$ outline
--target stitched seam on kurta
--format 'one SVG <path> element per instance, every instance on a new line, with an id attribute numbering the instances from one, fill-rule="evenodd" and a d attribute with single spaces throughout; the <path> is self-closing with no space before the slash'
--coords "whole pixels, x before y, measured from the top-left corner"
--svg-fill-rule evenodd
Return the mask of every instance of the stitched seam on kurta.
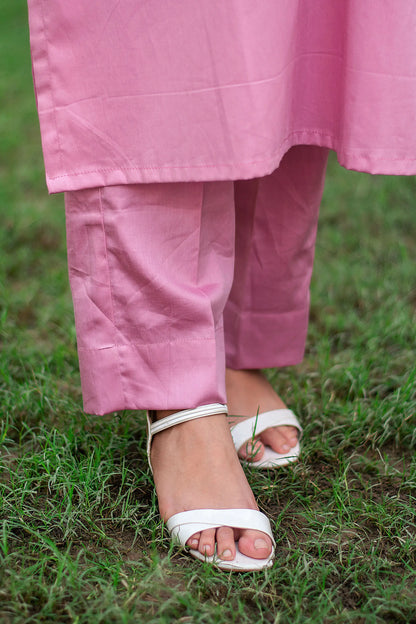
<path id="1" fill-rule="evenodd" d="M 154 170 L 187 169 L 213 168 L 228 167 L 234 167 L 252 165 L 264 163 L 277 158 L 290 142 L 291 137 L 295 137 L 296 135 L 315 134 L 321 137 L 325 137 L 334 140 L 334 135 L 325 133 L 318 130 L 305 129 L 292 132 L 282 141 L 278 150 L 270 157 L 248 161 L 209 164 L 205 163 L 189 165 L 172 165 L 158 166 L 154 165 L 129 167 L 105 168 L 101 168 L 79 171 L 80 172 L 72 171 L 60 176 L 49 176 L 50 181 L 66 177 L 83 175 L 91 173 L 102 173 L 116 171 Z M 410 158 L 408 162 L 414 162 Z M 353 148 L 358 150 L 363 148 Z"/>
<path id="2" fill-rule="evenodd" d="M 60 139 L 60 135 L 58 131 L 57 114 L 57 110 L 58 108 L 56 104 L 54 95 L 55 91 L 52 87 L 52 73 L 50 65 L 50 56 L 49 52 L 50 44 L 48 36 L 48 32 L 45 21 L 44 4 L 44 0 L 41 3 L 41 11 L 44 36 L 46 43 L 46 54 L 48 69 L 49 78 L 49 82 L 51 97 L 53 104 L 53 117 L 55 129 L 56 138 L 58 149 L 60 164 L 61 168 L 64 169 L 63 163 L 63 159 L 62 150 Z"/>
<path id="3" fill-rule="evenodd" d="M 290 138 L 305 135 L 316 135 L 322 138 L 330 139 L 333 143 L 336 137 L 332 134 L 328 134 L 315 130 L 301 130 L 291 133 L 281 144 L 280 149 L 270 156 L 266 158 L 247 161 L 241 161 L 234 163 L 219 163 L 211 164 L 207 163 L 188 165 L 172 165 L 158 166 L 154 165 L 129 167 L 103 168 L 92 169 L 80 171 L 72 171 L 62 175 L 54 176 L 47 176 L 51 180 L 57 180 L 63 178 L 74 177 L 94 173 L 103 173 L 117 171 L 125 171 L 168 170 L 185 169 L 190 170 L 208 168 L 218 168 L 225 167 L 234 168 L 240 166 L 247 166 L 265 163 L 275 159 L 287 145 L 290 145 Z M 350 147 L 338 150 L 336 150 L 332 144 L 327 146 L 343 155 L 354 154 L 354 152 L 362 152 L 375 162 L 392 162 L 415 163 L 416 159 L 410 158 L 391 157 L 391 158 L 380 157 L 374 154 L 375 148 Z M 357 158 L 361 155 L 357 153 Z"/>

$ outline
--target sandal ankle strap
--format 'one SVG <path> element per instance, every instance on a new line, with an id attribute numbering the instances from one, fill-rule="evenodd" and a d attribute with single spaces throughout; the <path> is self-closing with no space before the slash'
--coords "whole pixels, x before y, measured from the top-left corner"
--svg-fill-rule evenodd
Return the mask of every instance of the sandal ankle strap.
<path id="1" fill-rule="evenodd" d="M 175 426 L 184 422 L 208 416 L 225 413 L 228 414 L 228 410 L 226 405 L 216 403 L 198 407 L 193 409 L 189 409 L 177 412 L 160 420 L 153 422 L 150 427 L 150 432 L 152 436 L 168 428 Z"/>
<path id="2" fill-rule="evenodd" d="M 215 403 L 211 404 L 205 405 L 192 409 L 183 410 L 175 413 L 160 420 L 152 422 L 151 412 L 148 412 L 147 420 L 148 424 L 147 447 L 147 452 L 149 464 L 152 471 L 150 459 L 150 453 L 152 437 L 156 434 L 166 429 L 188 421 L 200 418 L 224 413 L 228 415 L 228 410 L 227 405 L 223 404 Z"/>

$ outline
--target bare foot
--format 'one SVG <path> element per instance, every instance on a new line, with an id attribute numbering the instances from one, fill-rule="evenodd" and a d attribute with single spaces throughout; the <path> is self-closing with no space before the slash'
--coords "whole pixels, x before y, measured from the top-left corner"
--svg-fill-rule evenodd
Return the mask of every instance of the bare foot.
<path id="1" fill-rule="evenodd" d="M 235 508 L 258 509 L 253 495 L 234 449 L 229 427 L 225 415 L 220 414 L 186 422 L 165 430 L 155 435 L 152 442 L 151 459 L 160 513 L 164 521 L 179 512 L 197 509 L 229 509 Z M 186 544 L 206 556 L 214 555 L 217 544 L 217 555 L 224 560 L 233 560 L 236 553 L 235 542 L 238 541 L 240 552 L 255 559 L 265 559 L 271 554 L 272 546 L 269 536 L 259 531 L 234 529 L 230 527 L 222 527 L 215 530 L 209 530 L 193 535 Z M 161 411 L 156 414 L 158 419 L 174 413 L 171 411 Z"/>
<path id="2" fill-rule="evenodd" d="M 287 408 L 285 404 L 275 392 L 270 384 L 261 372 L 257 370 L 235 370 L 226 368 L 227 403 L 230 416 L 228 419 L 230 426 L 242 421 L 241 418 L 233 419 L 232 415 L 240 417 L 252 417 L 257 414 L 277 409 Z M 245 460 L 261 460 L 264 453 L 264 445 L 270 446 L 275 451 L 282 454 L 287 453 L 298 443 L 298 432 L 296 428 L 291 426 L 270 427 L 254 439 L 254 442 L 250 441 L 239 449 L 238 455 Z"/>

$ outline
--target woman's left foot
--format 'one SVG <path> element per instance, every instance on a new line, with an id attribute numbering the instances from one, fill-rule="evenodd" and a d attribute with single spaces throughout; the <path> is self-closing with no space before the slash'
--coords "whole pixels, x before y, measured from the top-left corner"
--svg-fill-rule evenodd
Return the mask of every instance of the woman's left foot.
<path id="1" fill-rule="evenodd" d="M 286 409 L 286 405 L 276 393 L 260 370 L 235 370 L 226 368 L 226 379 L 227 401 L 230 416 L 228 420 L 231 427 L 245 419 L 243 417 L 249 418 L 268 411 L 279 409 Z M 238 452 L 239 457 L 247 461 L 258 461 L 263 458 L 265 444 L 278 453 L 285 454 L 295 447 L 298 441 L 298 432 L 296 428 L 291 426 L 278 426 L 269 428 L 240 448 Z"/>
<path id="2" fill-rule="evenodd" d="M 225 414 L 217 414 L 206 417 L 187 421 L 157 433 L 152 439 L 151 452 L 151 461 L 161 517 L 166 522 L 178 513 L 196 510 L 258 510 L 253 494 L 235 452 Z M 212 557 L 216 551 L 219 560 L 231 562 L 236 556 L 236 542 L 240 553 L 254 560 L 253 567 L 243 569 L 256 569 L 256 560 L 264 560 L 270 557 L 272 550 L 272 538 L 261 529 L 237 529 L 232 526 L 221 526 L 194 533 L 187 542 L 187 546 L 204 556 Z M 157 419 L 161 420 L 175 412 L 157 412 Z"/>

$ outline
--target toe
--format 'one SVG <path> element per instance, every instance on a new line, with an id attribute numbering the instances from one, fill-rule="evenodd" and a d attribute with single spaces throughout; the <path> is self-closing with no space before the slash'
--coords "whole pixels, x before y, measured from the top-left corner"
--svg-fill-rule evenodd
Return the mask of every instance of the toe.
<path id="1" fill-rule="evenodd" d="M 296 427 L 290 426 L 282 426 L 280 427 L 279 427 L 281 434 L 285 436 L 292 448 L 297 444 L 298 440 L 298 433 L 299 433 Z"/>
<path id="2" fill-rule="evenodd" d="M 199 533 L 195 533 L 197 534 L 192 535 L 187 542 L 186 545 L 190 548 L 194 550 L 197 550 L 198 548 L 201 534 Z"/>
<path id="3" fill-rule="evenodd" d="M 199 542 L 198 549 L 201 554 L 206 556 L 210 556 L 214 555 L 215 549 L 215 539 L 216 529 L 208 529 L 201 532 Z"/>
<path id="4" fill-rule="evenodd" d="M 252 530 L 243 530 L 241 533 L 238 543 L 240 552 L 250 557 L 257 559 L 266 559 L 271 554 L 272 548 L 272 543 L 270 537 L 264 533 Z"/>
<path id="5" fill-rule="evenodd" d="M 217 548 L 217 553 L 220 559 L 227 560 L 231 560 L 235 558 L 236 550 L 235 545 L 234 530 L 229 527 L 219 527 L 216 532 Z"/>
<path id="6" fill-rule="evenodd" d="M 296 427 L 287 426 L 280 426 L 278 427 L 271 427 L 263 432 L 260 437 L 263 443 L 271 447 L 275 451 L 282 454 L 287 453 L 296 445 L 298 440 Z"/>
<path id="7" fill-rule="evenodd" d="M 264 454 L 264 447 L 263 443 L 258 439 L 250 440 L 246 443 L 240 447 L 238 454 L 240 458 L 244 459 L 247 461 L 256 461 L 261 460 Z"/>

